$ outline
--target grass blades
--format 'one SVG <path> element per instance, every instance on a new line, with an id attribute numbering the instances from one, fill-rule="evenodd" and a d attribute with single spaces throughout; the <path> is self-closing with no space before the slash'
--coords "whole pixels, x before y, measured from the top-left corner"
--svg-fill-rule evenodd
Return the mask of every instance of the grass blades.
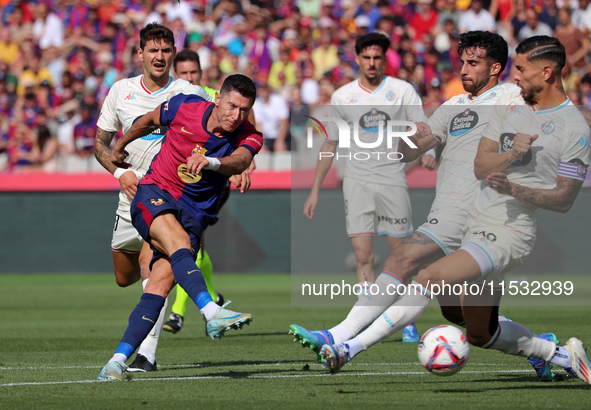
<path id="1" fill-rule="evenodd" d="M 86 275 L 0 275 L 0 409 L 36 408 L 125 409 L 146 408 L 194 408 L 202 406 L 213 409 L 413 408 L 586 408 L 591 388 L 579 380 L 566 377 L 564 372 L 554 369 L 559 380 L 553 383 L 541 383 L 525 359 L 472 347 L 470 361 L 460 373 L 446 378 L 427 374 L 418 363 L 415 344 L 402 343 L 400 333 L 359 355 L 338 374 L 331 377 L 315 360 L 313 352 L 300 347 L 287 332 L 293 322 L 312 329 L 333 326 L 347 315 L 349 307 L 312 307 L 290 306 L 290 275 L 221 274 L 214 277 L 217 290 L 233 301 L 231 309 L 254 314 L 253 323 L 240 330 L 232 330 L 221 340 L 211 340 L 204 335 L 204 322 L 196 307 L 188 307 L 183 329 L 177 334 L 163 332 L 157 354 L 159 370 L 153 373 L 136 373 L 131 383 L 97 382 L 96 377 L 118 344 L 127 324 L 128 315 L 139 300 L 141 289 L 139 284 L 123 289 L 117 287 L 112 276 L 106 274 Z M 591 328 L 587 324 L 589 307 L 507 307 L 500 310 L 507 316 L 526 325 L 534 332 L 555 332 L 562 343 L 572 336 L 591 341 Z M 431 308 L 416 322 L 420 334 L 435 325 L 445 323 L 436 307 Z"/>

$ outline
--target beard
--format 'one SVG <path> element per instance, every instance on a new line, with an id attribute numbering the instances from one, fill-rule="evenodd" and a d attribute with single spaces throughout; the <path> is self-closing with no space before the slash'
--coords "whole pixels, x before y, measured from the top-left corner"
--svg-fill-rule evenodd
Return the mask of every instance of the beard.
<path id="1" fill-rule="evenodd" d="M 468 93 L 473 95 L 477 94 L 481 90 L 488 84 L 489 79 L 488 77 L 484 80 L 478 81 L 480 80 L 472 78 L 467 82 L 462 81 L 462 83 L 464 90 Z"/>
<path id="2" fill-rule="evenodd" d="M 534 105 L 537 95 L 543 90 L 543 86 L 535 86 L 533 85 L 528 88 L 522 88 L 521 93 L 521 95 L 525 102 L 529 105 Z"/>

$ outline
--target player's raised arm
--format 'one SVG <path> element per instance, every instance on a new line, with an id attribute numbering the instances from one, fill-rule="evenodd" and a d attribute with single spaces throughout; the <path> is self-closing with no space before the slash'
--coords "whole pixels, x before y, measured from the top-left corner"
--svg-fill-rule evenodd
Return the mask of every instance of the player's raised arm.
<path id="1" fill-rule="evenodd" d="M 161 105 L 154 110 L 144 115 L 137 120 L 128 131 L 115 145 L 111 153 L 111 162 L 116 166 L 122 168 L 128 168 L 130 165 L 124 162 L 126 155 L 124 148 L 132 141 L 149 134 L 161 125 L 160 120 L 160 111 Z"/>

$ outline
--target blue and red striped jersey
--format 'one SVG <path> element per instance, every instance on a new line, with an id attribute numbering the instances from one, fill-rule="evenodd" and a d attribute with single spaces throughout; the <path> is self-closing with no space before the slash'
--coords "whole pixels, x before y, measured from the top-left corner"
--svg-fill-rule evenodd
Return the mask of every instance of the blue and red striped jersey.
<path id="1" fill-rule="evenodd" d="M 263 146 L 263 136 L 246 120 L 233 132 L 220 138 L 206 129 L 207 121 L 215 105 L 196 95 L 178 94 L 162 105 L 160 111 L 160 123 L 169 127 L 160 151 L 154 158 L 146 175 L 139 183 L 146 184 L 155 184 L 172 195 L 180 203 L 197 217 L 206 216 L 213 219 L 216 209 L 215 205 L 220 193 L 229 177 L 218 172 L 209 170 L 203 170 L 197 175 L 187 173 L 187 158 L 197 152 L 205 156 L 220 158 L 231 155 L 238 147 L 246 147 L 254 156 Z"/>

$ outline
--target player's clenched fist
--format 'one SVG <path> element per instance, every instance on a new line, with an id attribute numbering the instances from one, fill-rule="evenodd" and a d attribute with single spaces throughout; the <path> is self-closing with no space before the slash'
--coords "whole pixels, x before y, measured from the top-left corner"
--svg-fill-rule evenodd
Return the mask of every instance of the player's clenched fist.
<path id="1" fill-rule="evenodd" d="M 514 138 L 513 150 L 517 160 L 521 160 L 525 154 L 529 151 L 533 142 L 538 138 L 538 134 L 531 136 L 531 135 L 519 133 Z"/>
<path id="2" fill-rule="evenodd" d="M 432 136 L 432 132 L 430 126 L 423 122 L 416 122 L 415 124 L 417 128 L 416 132 L 413 136 L 418 139 L 421 139 Z"/>

